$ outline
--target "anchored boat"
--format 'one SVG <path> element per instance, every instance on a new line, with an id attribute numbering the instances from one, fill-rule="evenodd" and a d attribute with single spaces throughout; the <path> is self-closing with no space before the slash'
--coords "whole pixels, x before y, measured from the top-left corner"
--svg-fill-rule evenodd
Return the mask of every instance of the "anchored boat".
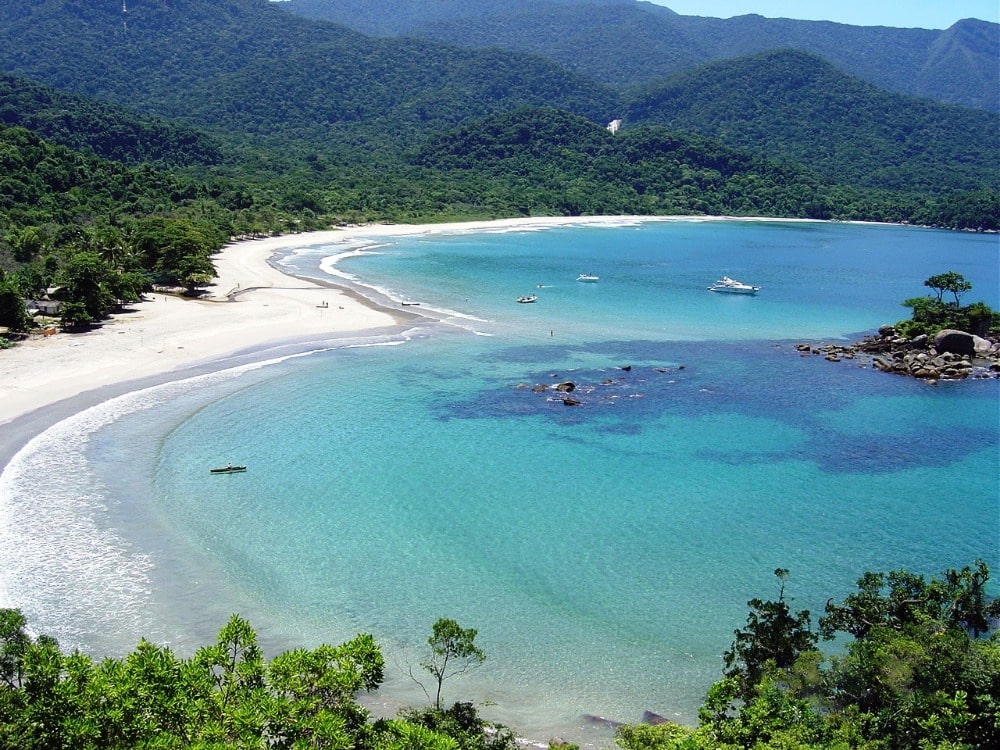
<path id="1" fill-rule="evenodd" d="M 738 281 L 727 276 L 724 276 L 707 288 L 710 291 L 734 294 L 747 294 L 752 295 L 759 291 L 761 287 L 751 285 Z"/>

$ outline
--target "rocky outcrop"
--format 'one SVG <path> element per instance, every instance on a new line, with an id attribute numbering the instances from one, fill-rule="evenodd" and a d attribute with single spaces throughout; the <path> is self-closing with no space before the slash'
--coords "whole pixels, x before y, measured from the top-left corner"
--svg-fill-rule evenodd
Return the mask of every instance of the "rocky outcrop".
<path id="1" fill-rule="evenodd" d="M 975 338 L 972 334 L 957 330 L 949 329 L 943 329 L 935 336 L 934 345 L 935 350 L 940 354 L 950 353 L 965 356 L 972 356 L 975 352 Z"/>
<path id="2" fill-rule="evenodd" d="M 881 326 L 877 333 L 850 345 L 828 344 L 797 344 L 795 348 L 803 356 L 822 356 L 831 363 L 852 360 L 863 366 L 869 365 L 878 370 L 927 380 L 933 382 L 941 380 L 958 380 L 968 378 L 1000 378 L 1000 343 L 959 331 L 943 330 L 931 342 L 926 335 L 908 339 L 899 335 L 893 326 Z"/>

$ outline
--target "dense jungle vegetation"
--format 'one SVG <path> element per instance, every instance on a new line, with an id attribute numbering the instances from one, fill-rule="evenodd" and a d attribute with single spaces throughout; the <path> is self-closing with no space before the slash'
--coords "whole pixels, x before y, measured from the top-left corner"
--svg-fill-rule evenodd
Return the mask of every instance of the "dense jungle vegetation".
<path id="1" fill-rule="evenodd" d="M 384 678 L 384 656 L 373 637 L 364 633 L 341 645 L 295 649 L 266 660 L 251 624 L 234 615 L 216 640 L 187 658 L 144 640 L 126 658 L 97 660 L 77 651 L 65 654 L 51 636 L 31 636 L 20 610 L 0 610 L 0 748 L 7 750 L 130 750 L 134 748 L 323 748 L 384 750 L 514 750 L 515 733 L 483 720 L 476 705 L 458 700 L 447 709 L 441 695 L 455 694 L 454 678 L 487 659 L 476 639 L 477 631 L 445 618 L 434 622 L 425 659 L 417 667 L 429 705 L 402 710 L 396 718 L 374 718 L 358 701 L 359 695 L 377 690 Z M 794 611 L 786 594 L 789 571 L 777 569 L 778 595 L 774 600 L 751 599 L 748 618 L 724 656 L 724 675 L 708 691 L 696 728 L 668 722 L 620 727 L 615 741 L 622 750 L 807 750 L 825 748 L 873 750 L 965 749 L 995 747 L 1000 743 L 1000 638 L 996 630 L 1000 601 L 988 594 L 989 569 L 982 561 L 929 578 L 909 572 L 866 573 L 842 601 L 829 600 L 816 628 L 808 610 Z M 842 644 L 833 654 L 825 654 L 816 647 L 821 639 Z"/>

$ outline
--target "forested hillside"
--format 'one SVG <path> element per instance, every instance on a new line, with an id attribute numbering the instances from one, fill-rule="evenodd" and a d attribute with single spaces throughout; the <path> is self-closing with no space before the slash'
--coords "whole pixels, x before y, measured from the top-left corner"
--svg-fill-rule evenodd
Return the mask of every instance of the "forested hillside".
<path id="1" fill-rule="evenodd" d="M 169 166 L 214 165 L 222 160 L 220 145 L 204 133 L 163 120 L 137 116 L 121 108 L 107 105 L 84 97 L 66 94 L 28 80 L 0 73 L 0 124 L 28 129 L 50 141 L 78 151 L 89 152 L 104 159 L 135 165 L 144 163 Z"/>
<path id="2" fill-rule="evenodd" d="M 784 167 L 724 147 L 707 139 L 674 133 L 661 128 L 641 128 L 616 135 L 579 117 L 549 109 L 524 109 L 471 124 L 429 141 L 414 159 L 417 164 L 445 172 L 468 185 L 472 194 L 488 193 L 527 214 L 644 214 L 721 213 L 828 217 L 824 211 L 824 199 L 818 178 L 802 168 Z"/>
<path id="3" fill-rule="evenodd" d="M 843 71 L 891 91 L 981 109 L 1000 111 L 1000 25 L 967 18 L 946 30 L 901 29 L 767 18 L 754 14 L 723 19 L 679 15 L 660 5 L 634 0 L 382 0 L 360 3 L 349 0 L 287 0 L 277 4 L 296 14 L 334 21 L 371 34 L 388 36 L 409 35 L 470 47 L 498 47 L 540 54 L 609 85 L 645 84 L 708 63 L 787 47 L 819 56 Z"/>
<path id="4" fill-rule="evenodd" d="M 350 148 L 377 151 L 413 141 L 467 119 L 528 104 L 557 106 L 604 122 L 618 109 L 615 93 L 545 59 L 496 50 L 483 52 L 412 40 L 376 40 L 338 26 L 299 19 L 262 0 L 229 0 L 223 4 L 206 0 L 132 0 L 123 14 L 120 3 L 44 0 L 31 3 L 0 3 L 0 70 L 69 91 L 117 103 L 138 111 L 231 134 L 265 136 L 283 149 L 326 150 L 341 154 Z"/>
<path id="5" fill-rule="evenodd" d="M 952 192 L 936 199 L 925 193 L 868 189 L 825 178 L 800 165 L 784 164 L 727 147 L 717 141 L 664 128 L 643 126 L 612 134 L 605 129 L 571 114 L 543 108 L 527 108 L 477 121 L 432 139 L 412 158 L 413 163 L 446 177 L 445 181 L 467 202 L 475 195 L 487 211 L 532 214 L 670 214 L 693 213 L 778 216 L 827 219 L 860 219 L 953 226 L 974 216 L 977 227 L 994 229 L 1000 226 L 1000 199 L 994 190 Z M 429 182 L 423 194 L 435 194 Z"/>
<path id="6" fill-rule="evenodd" d="M 604 124 L 626 112 L 628 124 L 651 123 L 719 138 L 726 143 L 779 161 L 804 163 L 830 181 L 906 191 L 971 190 L 996 186 L 997 125 L 986 115 L 903 99 L 853 80 L 813 58 L 786 52 L 709 66 L 628 97 L 539 58 L 494 50 L 474 51 L 416 41 L 373 39 L 334 25 L 297 18 L 264 0 L 236 0 L 223 4 L 194 0 L 165 4 L 150 0 L 133 0 L 125 14 L 114 3 L 41 2 L 0 6 L 4 45 L 0 45 L 0 64 L 23 76 L 213 131 L 259 173 L 285 176 L 309 159 L 307 174 L 352 164 L 366 171 L 373 162 L 396 164 L 401 150 L 471 120 L 525 106 L 549 106 Z M 67 145 L 84 146 L 115 159 L 110 141 L 130 142 L 130 133 L 104 139 L 105 151 L 83 141 L 81 134 L 106 122 L 108 115 L 89 115 L 91 123 L 60 124 L 59 102 L 32 106 L 33 121 L 13 120 Z M 602 12 L 633 13 L 633 2 L 600 2 Z M 582 0 L 540 3 L 563 12 L 590 6 Z M 494 0 L 488 8 L 523 10 L 523 2 Z M 427 6 L 432 17 L 454 7 L 445 0 Z M 7 111 L 24 112 L 28 105 L 9 94 Z M 71 37 L 60 32 L 71 24 L 77 30 Z M 656 11 L 653 15 L 669 19 L 677 14 Z M 216 161 L 218 156 L 205 154 L 202 163 Z"/>
<path id="7" fill-rule="evenodd" d="M 788 49 L 710 65 L 675 77 L 635 97 L 626 108 L 627 124 L 658 124 L 715 138 L 733 147 L 755 151 L 771 158 L 804 164 L 829 180 L 868 187 L 942 194 L 956 190 L 1000 189 L 1000 115 L 891 94 L 844 74 L 814 56 Z"/>

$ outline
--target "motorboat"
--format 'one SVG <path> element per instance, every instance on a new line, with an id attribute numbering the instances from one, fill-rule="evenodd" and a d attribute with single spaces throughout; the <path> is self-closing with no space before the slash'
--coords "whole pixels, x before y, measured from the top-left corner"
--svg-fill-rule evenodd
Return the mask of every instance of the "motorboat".
<path id="1" fill-rule="evenodd" d="M 532 303 L 536 302 L 538 298 L 537 295 L 530 295 L 528 296 L 524 296 L 518 297 L 516 301 L 523 304 Z"/>
<path id="2" fill-rule="evenodd" d="M 595 275 L 587 274 L 579 274 L 576 281 L 582 282 L 586 282 L 593 283 L 599 281 L 599 277 Z"/>
<path id="3" fill-rule="evenodd" d="M 230 464 L 224 467 L 210 469 L 210 473 L 215 474 L 227 474 L 245 472 L 248 468 L 245 466 L 239 466 Z"/>
<path id="4" fill-rule="evenodd" d="M 745 294 L 752 295 L 757 293 L 761 287 L 747 284 L 731 278 L 727 276 L 722 277 L 707 288 L 710 291 L 734 294 Z"/>

